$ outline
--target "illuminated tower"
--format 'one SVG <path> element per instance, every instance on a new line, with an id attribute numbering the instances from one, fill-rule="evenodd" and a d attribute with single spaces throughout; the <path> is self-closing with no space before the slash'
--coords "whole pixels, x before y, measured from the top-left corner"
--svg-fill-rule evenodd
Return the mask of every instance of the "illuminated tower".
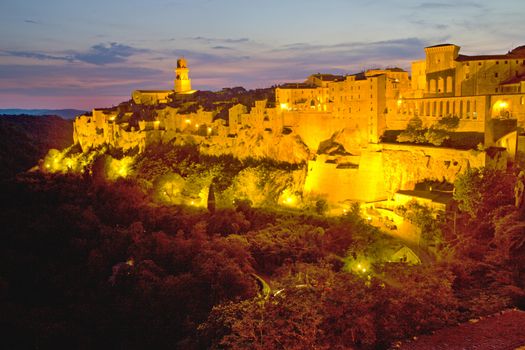
<path id="1" fill-rule="evenodd" d="M 175 70 L 176 75 L 175 84 L 175 93 L 187 93 L 191 92 L 191 79 L 189 79 L 189 69 L 187 66 L 187 61 L 183 58 L 179 58 L 177 61 L 177 66 Z"/>

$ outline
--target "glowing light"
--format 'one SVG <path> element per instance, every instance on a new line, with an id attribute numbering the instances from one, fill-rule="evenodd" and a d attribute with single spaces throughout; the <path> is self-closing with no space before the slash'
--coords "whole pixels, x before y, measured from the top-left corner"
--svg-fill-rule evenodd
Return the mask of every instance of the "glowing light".
<path id="1" fill-rule="evenodd" d="M 401 100 L 403 99 L 398 99 L 397 102 L 397 106 L 400 107 L 401 106 L 403 101 Z"/>
<path id="2" fill-rule="evenodd" d="M 115 116 L 111 116 L 109 119 L 110 121 L 114 121 L 116 117 Z"/>
<path id="3" fill-rule="evenodd" d="M 199 129 L 197 128 L 199 128 L 199 124 L 195 124 L 195 128 Z"/>
<path id="4" fill-rule="evenodd" d="M 186 119 L 185 122 L 187 124 L 191 124 L 191 119 Z"/>
<path id="5" fill-rule="evenodd" d="M 508 108 L 509 105 L 508 102 L 504 101 L 500 101 L 498 102 L 498 106 L 500 109 L 504 109 Z"/>
<path id="6" fill-rule="evenodd" d="M 208 127 L 207 131 L 209 132 L 207 133 L 211 133 L 212 132 L 212 128 L 210 127 Z"/>
<path id="7" fill-rule="evenodd" d="M 126 177 L 127 175 L 127 167 L 125 165 L 121 165 L 118 170 L 118 175 L 122 177 Z"/>
<path id="8" fill-rule="evenodd" d="M 192 199 L 191 204 L 191 205 L 195 205 L 195 203 Z"/>
<path id="9" fill-rule="evenodd" d="M 50 168 L 50 164 L 46 164 L 45 166 L 48 170 Z"/>
<path id="10" fill-rule="evenodd" d="M 289 110 L 289 106 L 288 103 L 281 103 L 280 106 L 281 110 Z"/>
<path id="11" fill-rule="evenodd" d="M 287 206 L 293 206 L 297 205 L 297 204 L 300 199 L 298 196 L 289 189 L 285 189 L 282 193 L 280 197 L 279 202 Z"/>

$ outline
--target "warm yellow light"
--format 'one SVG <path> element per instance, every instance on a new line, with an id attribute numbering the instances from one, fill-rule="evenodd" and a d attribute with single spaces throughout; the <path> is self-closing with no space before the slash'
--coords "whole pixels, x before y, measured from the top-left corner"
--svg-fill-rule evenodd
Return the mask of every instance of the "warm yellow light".
<path id="1" fill-rule="evenodd" d="M 192 199 L 191 204 L 191 205 L 195 205 L 195 203 Z"/>
<path id="2" fill-rule="evenodd" d="M 211 133 L 212 132 L 212 128 L 210 127 L 208 127 L 207 131 L 209 132 L 207 133 Z"/>
<path id="3" fill-rule="evenodd" d="M 199 124 L 195 124 L 195 128 L 199 128 Z"/>
<path id="4" fill-rule="evenodd" d="M 397 105 L 399 108 L 402 104 L 402 99 L 398 99 L 397 101 Z"/>
<path id="5" fill-rule="evenodd" d="M 509 104 L 508 106 L 508 102 L 504 101 L 500 101 L 498 104 L 498 106 L 501 110 L 502 109 L 508 108 Z"/>
<path id="6" fill-rule="evenodd" d="M 109 119 L 110 121 L 114 121 L 115 120 L 115 116 L 111 116 Z"/>
<path id="7" fill-rule="evenodd" d="M 186 119 L 185 122 L 187 124 L 191 124 L 191 119 Z"/>
<path id="8" fill-rule="evenodd" d="M 127 175 L 127 170 L 126 166 L 120 166 L 118 170 L 118 175 L 122 177 L 126 177 Z"/>
<path id="9" fill-rule="evenodd" d="M 286 199 L 286 203 L 291 204 L 292 204 L 294 200 L 293 197 L 287 197 Z"/>
<path id="10" fill-rule="evenodd" d="M 289 106 L 288 103 L 281 103 L 280 106 L 281 110 L 289 110 Z"/>

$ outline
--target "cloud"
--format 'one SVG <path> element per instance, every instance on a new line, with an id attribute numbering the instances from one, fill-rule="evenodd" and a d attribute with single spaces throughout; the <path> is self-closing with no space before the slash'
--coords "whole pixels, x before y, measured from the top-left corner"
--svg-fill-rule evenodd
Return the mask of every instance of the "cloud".
<path id="1" fill-rule="evenodd" d="M 149 51 L 150 50 L 136 48 L 123 44 L 113 42 L 108 44 L 97 44 L 93 46 L 88 50 L 84 52 L 80 51 L 71 51 L 67 53 L 57 54 L 52 54 L 28 51 L 0 51 L 0 55 L 17 57 L 32 58 L 38 60 L 52 60 L 72 62 L 77 61 L 97 65 L 102 65 L 118 63 L 123 63 L 131 56 Z"/>
<path id="2" fill-rule="evenodd" d="M 115 67 L 67 65 L 47 65 L 43 66 L 37 65 L 17 65 L 5 64 L 0 66 L 0 93 L 23 93 L 29 96 L 52 96 L 57 95 L 68 96 L 111 95 L 128 95 L 135 89 L 144 89 L 171 88 L 172 72 L 158 69 L 135 67 Z"/>
<path id="3" fill-rule="evenodd" d="M 455 9 L 459 7 L 468 8 L 482 8 L 484 7 L 480 4 L 472 2 L 461 2 L 459 1 L 454 3 L 436 2 L 424 2 L 420 4 L 415 7 L 417 9 Z"/>
<path id="4" fill-rule="evenodd" d="M 40 24 L 42 23 L 33 20 L 27 19 L 23 21 L 26 23 L 33 24 Z"/>
<path id="5" fill-rule="evenodd" d="M 236 50 L 230 47 L 219 45 L 217 46 L 210 47 L 213 49 L 216 50 Z"/>
<path id="6" fill-rule="evenodd" d="M 352 63 L 352 61 L 363 61 L 381 59 L 385 60 L 394 59 L 412 59 L 420 55 L 423 47 L 434 43 L 426 39 L 414 38 L 404 38 L 373 42 L 346 42 L 328 45 L 322 44 L 295 43 L 282 46 L 273 50 L 275 52 L 292 56 L 292 59 L 307 60 L 325 63 L 332 62 L 341 62 Z"/>
<path id="7" fill-rule="evenodd" d="M 148 50 L 136 48 L 126 45 L 113 42 L 108 45 L 102 44 L 93 45 L 87 53 L 75 53 L 72 55 L 73 59 L 83 62 L 100 65 L 125 62 L 130 56 L 140 53 L 147 52 Z"/>
<path id="8" fill-rule="evenodd" d="M 40 53 L 36 52 L 26 51 L 0 51 L 0 55 L 17 57 L 30 58 L 31 58 L 39 60 L 48 60 L 69 61 L 69 62 L 73 61 L 73 58 L 68 56 L 60 56 Z"/>
<path id="9" fill-rule="evenodd" d="M 441 23 L 433 23 L 429 21 L 423 20 L 410 20 L 409 22 L 413 24 L 417 25 L 424 28 L 431 28 L 439 30 L 445 30 L 449 28 L 449 25 L 448 25 Z"/>
<path id="10" fill-rule="evenodd" d="M 232 44 L 249 42 L 251 40 L 248 38 L 214 38 L 198 36 L 196 37 L 188 38 L 195 41 L 203 41 L 209 43 L 215 43 L 219 42 L 226 43 L 234 43 Z"/>

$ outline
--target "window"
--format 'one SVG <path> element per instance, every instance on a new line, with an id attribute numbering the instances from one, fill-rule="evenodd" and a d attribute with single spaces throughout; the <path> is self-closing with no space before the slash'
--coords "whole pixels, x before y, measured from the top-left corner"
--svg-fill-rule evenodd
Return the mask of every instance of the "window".
<path id="1" fill-rule="evenodd" d="M 494 62 L 498 65 L 499 63 L 499 61 Z"/>
<path id="2" fill-rule="evenodd" d="M 478 66 L 481 66 L 481 62 L 478 62 Z"/>
<path id="3" fill-rule="evenodd" d="M 499 77 L 498 76 L 498 72 L 495 72 L 494 75 L 495 78 Z"/>
<path id="4" fill-rule="evenodd" d="M 503 62 L 506 64 L 508 64 L 508 61 L 506 60 Z"/>

